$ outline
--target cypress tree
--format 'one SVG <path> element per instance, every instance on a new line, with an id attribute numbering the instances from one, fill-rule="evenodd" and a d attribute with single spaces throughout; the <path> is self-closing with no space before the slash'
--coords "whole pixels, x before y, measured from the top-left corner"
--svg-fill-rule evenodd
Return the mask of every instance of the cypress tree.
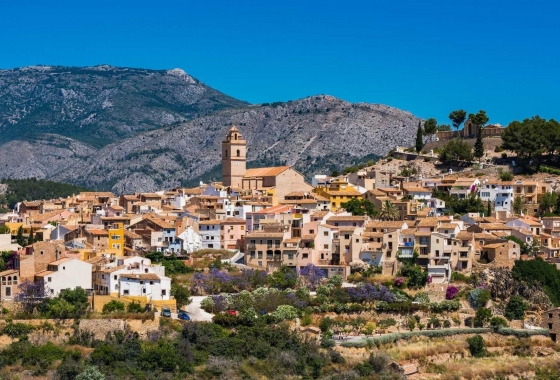
<path id="1" fill-rule="evenodd" d="M 416 142 L 415 147 L 418 154 L 420 154 L 421 151 L 423 147 L 423 133 L 421 125 L 421 122 L 419 122 L 417 131 Z"/>
<path id="2" fill-rule="evenodd" d="M 34 240 L 33 229 L 31 229 L 30 232 L 28 239 L 28 244 L 26 245 L 30 245 L 34 243 Z"/>
<path id="3" fill-rule="evenodd" d="M 23 236 L 23 228 L 21 225 L 18 229 L 18 230 L 16 238 L 17 244 L 23 247 L 25 246 L 27 241 L 26 240 Z"/>
<path id="4" fill-rule="evenodd" d="M 484 147 L 482 137 L 482 127 L 478 125 L 478 131 L 477 138 L 476 142 L 474 146 L 474 157 L 478 158 L 480 163 L 480 159 L 483 157 L 484 153 Z"/>
<path id="5" fill-rule="evenodd" d="M 489 201 L 488 200 L 487 207 L 487 217 L 490 217 L 492 212 L 491 202 Z"/>

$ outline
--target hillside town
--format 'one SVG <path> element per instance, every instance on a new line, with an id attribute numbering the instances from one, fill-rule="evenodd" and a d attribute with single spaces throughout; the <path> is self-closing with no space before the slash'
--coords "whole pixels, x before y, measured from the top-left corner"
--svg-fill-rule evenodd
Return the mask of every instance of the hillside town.
<path id="1" fill-rule="evenodd" d="M 283 266 L 299 270 L 311 263 L 319 268 L 326 278 L 335 275 L 349 276 L 355 266 L 366 265 L 378 267 L 382 274 L 397 276 L 400 258 L 411 258 L 427 272 L 431 283 L 444 284 L 449 282 L 454 272 L 469 275 L 473 270 L 493 266 L 511 268 L 515 260 L 541 257 L 551 263 L 560 263 L 560 217 L 537 217 L 540 199 L 554 190 L 550 183 L 533 181 L 503 181 L 497 178 L 465 177 L 455 174 L 429 178 L 421 178 L 368 168 L 336 177 L 316 175 L 310 185 L 302 175 L 289 166 L 246 169 L 247 144 L 240 130 L 232 126 L 222 144 L 223 182 L 203 184 L 195 188 L 180 188 L 149 193 L 115 195 L 109 192 L 82 192 L 66 199 L 31 200 L 18 203 L 13 211 L 0 216 L 1 223 L 11 231 L 1 236 L 0 251 L 12 250 L 17 252 L 13 268 L 1 273 L 1 301 L 10 301 L 16 295 L 19 283 L 24 280 L 42 280 L 54 296 L 65 287 L 80 287 L 100 296 L 138 297 L 146 303 L 163 304 L 172 303 L 169 279 L 162 268 L 143 256 L 148 252 L 160 252 L 189 260 L 192 253 L 204 249 L 221 249 L 233 252 L 231 261 L 272 273 Z M 445 202 L 432 194 L 446 194 L 460 200 L 475 196 L 483 201 L 491 212 L 450 215 Z M 370 201 L 377 213 L 351 212 L 344 207 Z M 14 240 L 20 231 L 25 236 L 33 235 L 36 242 L 22 247 Z M 516 214 L 512 206 L 516 198 L 522 198 L 525 213 Z M 518 239 L 534 250 L 533 255 L 522 254 Z"/>

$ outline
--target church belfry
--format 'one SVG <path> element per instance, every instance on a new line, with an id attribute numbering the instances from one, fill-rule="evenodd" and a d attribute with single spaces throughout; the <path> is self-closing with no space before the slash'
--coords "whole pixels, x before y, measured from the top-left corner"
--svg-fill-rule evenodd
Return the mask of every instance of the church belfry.
<path id="1" fill-rule="evenodd" d="M 225 139 L 222 142 L 222 181 L 224 186 L 229 186 L 238 188 L 242 188 L 242 180 L 246 173 L 246 141 L 238 129 L 234 125 L 228 132 Z"/>

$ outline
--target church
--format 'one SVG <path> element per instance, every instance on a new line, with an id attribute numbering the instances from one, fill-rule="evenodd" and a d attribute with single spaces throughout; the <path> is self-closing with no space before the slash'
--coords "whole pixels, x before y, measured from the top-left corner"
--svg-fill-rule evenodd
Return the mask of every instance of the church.
<path id="1" fill-rule="evenodd" d="M 311 192 L 314 188 L 304 180 L 303 175 L 291 167 L 286 166 L 246 169 L 246 158 L 247 148 L 246 141 L 240 131 L 234 125 L 228 132 L 225 138 L 222 142 L 222 184 L 233 189 L 264 191 L 269 193 L 273 193 L 276 200 L 283 200 L 286 195 L 294 191 L 307 192 Z"/>

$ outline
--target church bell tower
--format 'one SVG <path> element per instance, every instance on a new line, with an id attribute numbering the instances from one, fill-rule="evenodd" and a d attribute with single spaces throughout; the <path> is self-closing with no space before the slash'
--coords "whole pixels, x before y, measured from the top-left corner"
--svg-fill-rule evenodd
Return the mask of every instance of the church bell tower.
<path id="1" fill-rule="evenodd" d="M 246 173 L 246 142 L 244 138 L 236 127 L 234 125 L 228 132 L 225 139 L 222 142 L 222 179 L 223 185 L 238 188 L 242 188 L 242 179 Z"/>

